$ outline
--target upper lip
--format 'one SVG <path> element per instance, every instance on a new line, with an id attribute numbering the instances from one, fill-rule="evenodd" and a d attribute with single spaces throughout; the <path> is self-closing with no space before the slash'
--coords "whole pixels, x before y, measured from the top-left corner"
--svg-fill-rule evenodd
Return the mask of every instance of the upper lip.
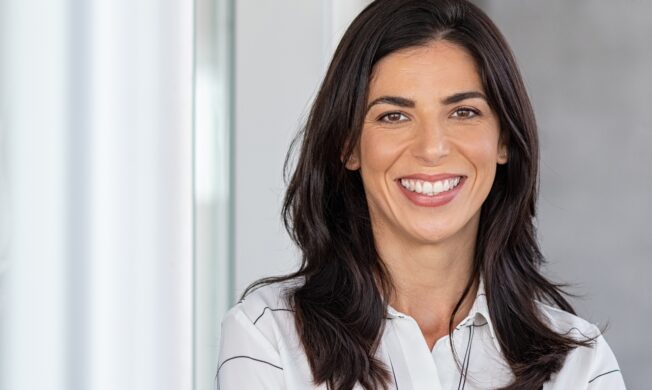
<path id="1" fill-rule="evenodd" d="M 464 175 L 458 174 L 446 173 L 430 175 L 428 174 L 418 173 L 416 174 L 412 174 L 404 176 L 398 178 L 398 180 L 404 179 L 417 180 L 433 182 L 457 177 L 464 177 Z"/>

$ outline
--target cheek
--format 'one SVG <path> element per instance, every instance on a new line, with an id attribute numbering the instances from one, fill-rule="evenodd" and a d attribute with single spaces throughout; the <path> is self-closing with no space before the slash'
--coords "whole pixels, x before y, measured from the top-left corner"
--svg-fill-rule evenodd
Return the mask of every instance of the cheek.
<path id="1" fill-rule="evenodd" d="M 474 135 L 469 134 L 464 140 L 460 140 L 459 147 L 461 152 L 470 165 L 474 175 L 471 192 L 476 200 L 480 203 L 485 199 L 492 187 L 495 177 L 497 165 L 498 146 L 498 136 L 492 132 L 485 133 L 481 137 L 477 131 Z"/>
<path id="2" fill-rule="evenodd" d="M 464 143 L 465 153 L 478 170 L 495 170 L 495 166 L 498 161 L 498 136 L 492 136 L 490 137 L 475 137 Z"/>
<path id="3" fill-rule="evenodd" d="M 369 132 L 365 135 L 364 131 L 361 140 L 361 169 L 369 173 L 376 172 L 384 172 L 391 168 L 394 163 L 400 156 L 404 148 L 405 142 L 395 135 L 379 132 Z"/>

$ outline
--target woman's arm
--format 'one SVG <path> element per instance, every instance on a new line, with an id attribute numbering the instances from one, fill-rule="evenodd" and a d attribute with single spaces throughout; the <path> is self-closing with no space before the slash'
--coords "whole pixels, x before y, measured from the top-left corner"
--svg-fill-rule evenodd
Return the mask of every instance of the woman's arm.
<path id="1" fill-rule="evenodd" d="M 611 349 L 601 334 L 596 340 L 596 345 L 592 348 L 594 349 L 588 384 L 588 390 L 618 390 L 625 389 L 625 384 L 619 366 Z"/>

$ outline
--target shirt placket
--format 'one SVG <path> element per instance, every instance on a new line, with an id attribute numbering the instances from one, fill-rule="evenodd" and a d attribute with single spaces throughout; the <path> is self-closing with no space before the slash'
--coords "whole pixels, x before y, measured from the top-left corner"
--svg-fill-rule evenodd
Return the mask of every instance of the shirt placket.
<path id="1" fill-rule="evenodd" d="M 415 320 L 407 315 L 398 314 L 388 323 L 390 332 L 387 338 L 387 354 L 395 373 L 397 388 L 402 389 L 427 390 L 442 390 L 441 383 L 436 365 L 419 328 Z"/>

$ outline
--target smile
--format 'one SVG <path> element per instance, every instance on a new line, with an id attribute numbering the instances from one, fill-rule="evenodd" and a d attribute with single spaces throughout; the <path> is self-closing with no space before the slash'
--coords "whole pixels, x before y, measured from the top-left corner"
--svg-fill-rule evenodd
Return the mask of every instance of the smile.
<path id="1" fill-rule="evenodd" d="M 429 181 L 406 179 L 401 179 L 400 184 L 406 189 L 412 192 L 428 196 L 435 196 L 442 193 L 450 191 L 459 185 L 462 177 L 457 177 L 448 179 L 431 182 Z"/>

